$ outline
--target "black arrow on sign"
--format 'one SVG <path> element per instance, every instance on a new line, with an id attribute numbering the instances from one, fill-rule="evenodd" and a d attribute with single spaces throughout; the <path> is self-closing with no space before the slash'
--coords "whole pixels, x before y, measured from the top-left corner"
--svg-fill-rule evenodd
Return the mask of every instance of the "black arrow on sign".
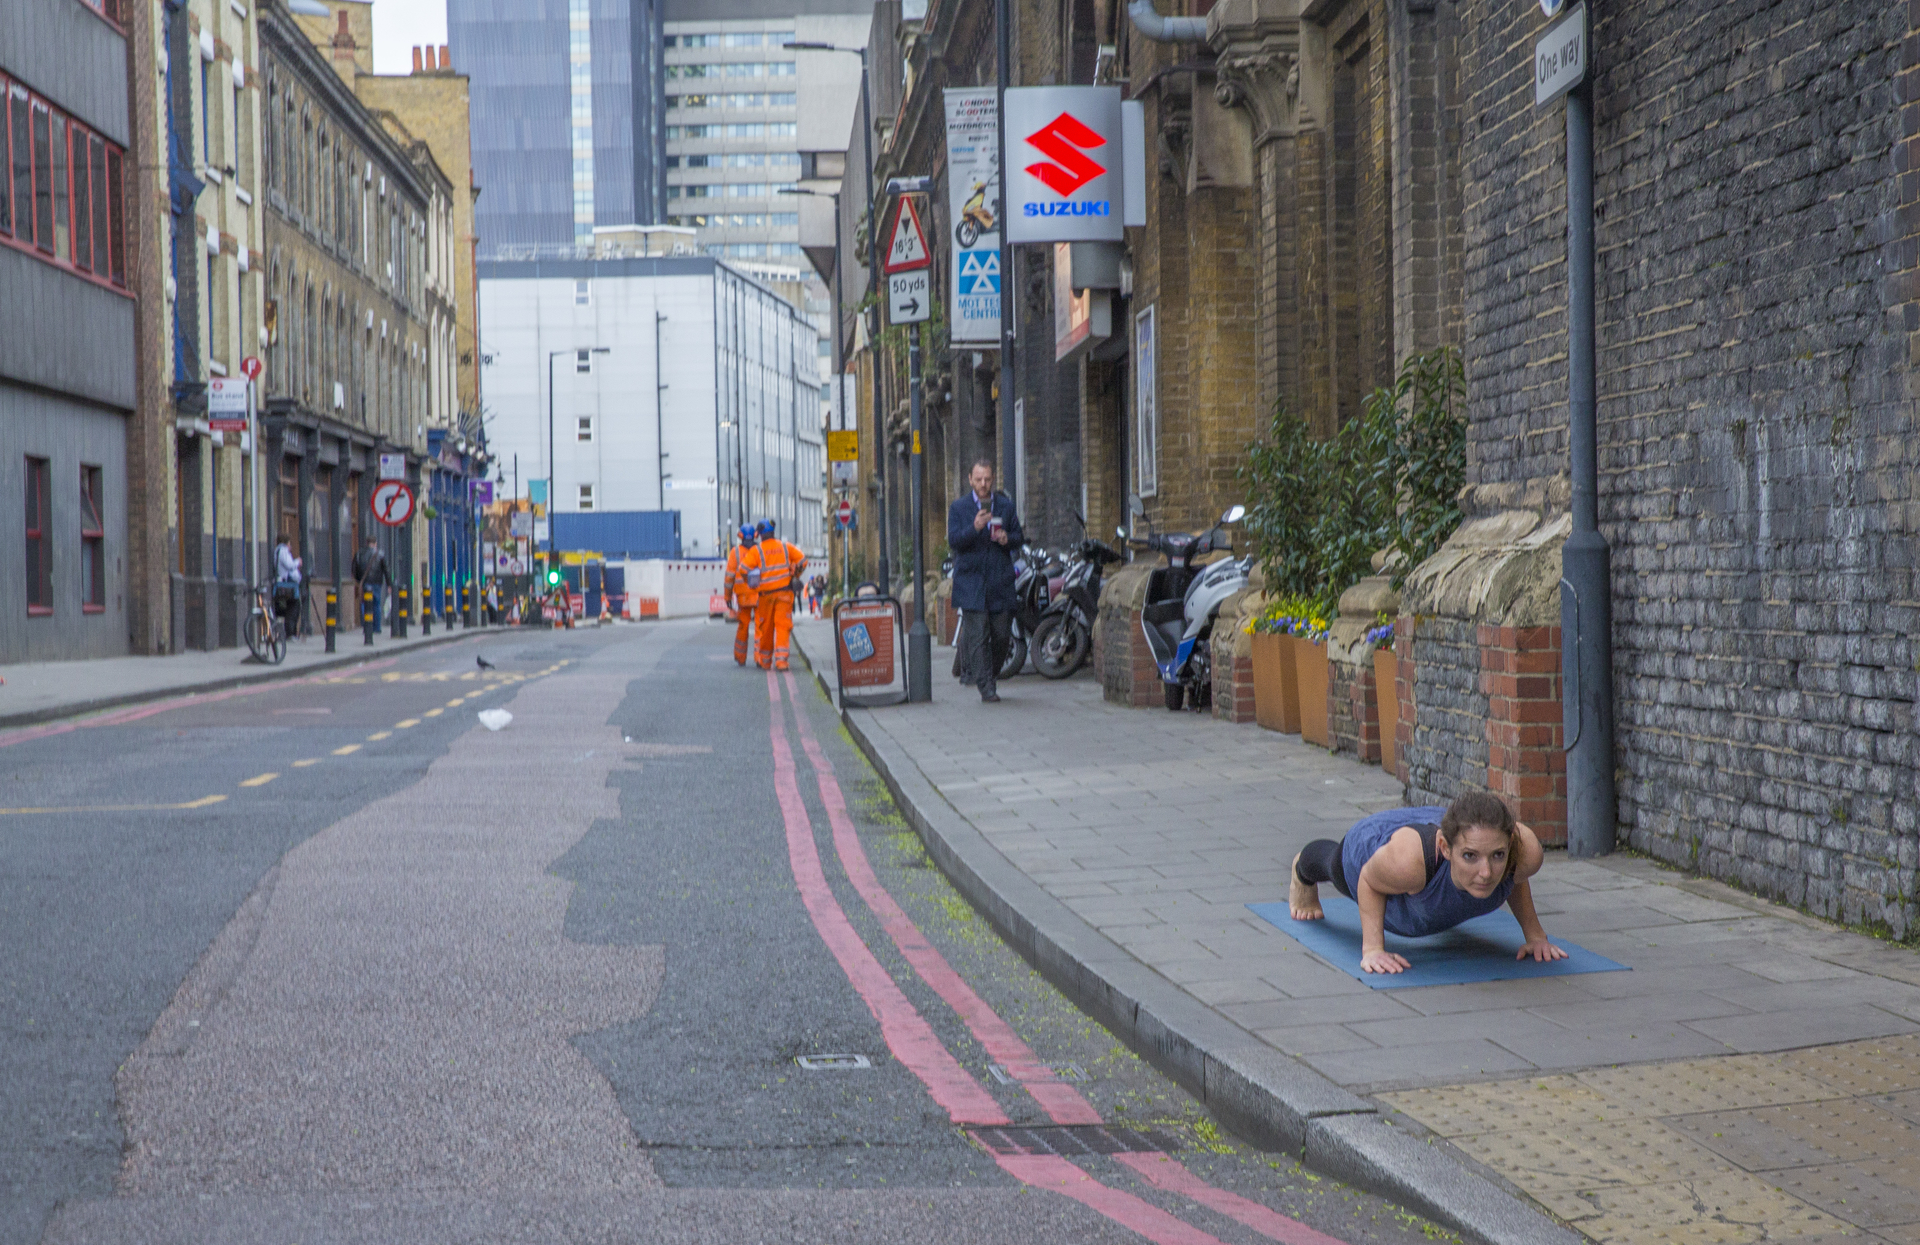
<path id="1" fill-rule="evenodd" d="M 917 298 L 914 298 L 904 305 L 904 313 L 908 315 L 916 314 L 919 306 Z"/>

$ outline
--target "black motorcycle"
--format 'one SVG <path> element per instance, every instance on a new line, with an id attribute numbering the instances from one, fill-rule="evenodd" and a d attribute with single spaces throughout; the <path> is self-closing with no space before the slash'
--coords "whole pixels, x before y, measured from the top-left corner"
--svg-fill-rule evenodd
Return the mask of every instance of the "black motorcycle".
<path id="1" fill-rule="evenodd" d="M 1050 584 L 1062 567 L 1061 559 L 1038 546 L 1025 546 L 1015 557 L 1015 603 L 1012 615 L 1009 651 L 997 674 L 997 679 L 1009 679 L 1023 672 L 1026 666 L 1030 649 L 1030 640 L 1049 606 L 1051 598 Z M 956 649 L 952 676 L 966 682 L 963 639 L 964 623 L 957 621 L 953 643 Z"/>
<path id="2" fill-rule="evenodd" d="M 1080 542 L 1067 564 L 1062 586 L 1032 632 L 1030 647 L 1036 669 L 1047 679 L 1064 679 L 1077 672 L 1089 656 L 1105 566 L 1125 561 L 1121 553 L 1099 541 L 1088 537 Z"/>

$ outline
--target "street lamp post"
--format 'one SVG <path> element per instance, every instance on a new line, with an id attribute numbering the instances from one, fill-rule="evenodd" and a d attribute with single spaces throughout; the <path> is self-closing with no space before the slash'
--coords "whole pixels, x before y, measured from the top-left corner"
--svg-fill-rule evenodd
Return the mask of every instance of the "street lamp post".
<path id="1" fill-rule="evenodd" d="M 844 367 L 845 363 L 843 281 L 844 260 L 840 245 L 840 193 L 818 191 L 806 188 L 789 187 L 781 189 L 780 194 L 828 198 L 832 201 L 834 217 L 834 348 L 835 398 L 838 409 L 840 431 L 846 429 Z M 847 586 L 850 578 L 851 528 L 843 531 L 843 595 L 850 595 Z"/>
<path id="2" fill-rule="evenodd" d="M 873 190 L 871 145 L 873 129 L 867 51 L 865 47 L 852 48 L 817 42 L 790 42 L 784 45 L 787 49 L 837 52 L 857 55 L 861 61 L 860 111 L 864 118 L 862 140 L 862 163 L 865 180 L 865 196 L 869 217 L 868 297 L 869 311 L 877 323 L 879 315 L 876 284 L 880 252 L 879 227 Z M 872 402 L 876 428 L 875 473 L 880 495 L 878 578 L 883 592 L 890 592 L 890 565 L 888 553 L 888 502 L 885 423 L 880 406 L 880 386 L 876 341 L 876 356 L 872 379 Z"/>
<path id="3" fill-rule="evenodd" d="M 563 354 L 578 355 L 578 347 L 548 352 L 549 375 L 548 380 L 549 411 L 548 430 L 548 458 L 549 568 L 557 564 L 557 546 L 554 520 L 556 509 L 555 480 L 554 392 L 553 360 Z M 589 354 L 606 354 L 611 352 L 609 347 L 590 347 Z"/>

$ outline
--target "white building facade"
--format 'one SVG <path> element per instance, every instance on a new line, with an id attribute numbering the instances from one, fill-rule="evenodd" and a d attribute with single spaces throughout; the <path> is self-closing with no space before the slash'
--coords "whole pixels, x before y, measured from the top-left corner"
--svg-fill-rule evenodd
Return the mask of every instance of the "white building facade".
<path id="1" fill-rule="evenodd" d="M 683 255 L 518 262 L 481 262 L 479 269 L 481 312 L 486 331 L 489 444 L 506 480 L 502 496 L 533 496 L 532 482 L 552 476 L 555 512 L 676 510 L 681 514 L 682 555 L 691 558 L 722 557 L 738 524 L 768 518 L 811 556 L 825 556 L 825 540 L 819 519 L 824 448 L 818 412 L 817 333 L 810 321 L 778 294 L 710 256 Z"/>

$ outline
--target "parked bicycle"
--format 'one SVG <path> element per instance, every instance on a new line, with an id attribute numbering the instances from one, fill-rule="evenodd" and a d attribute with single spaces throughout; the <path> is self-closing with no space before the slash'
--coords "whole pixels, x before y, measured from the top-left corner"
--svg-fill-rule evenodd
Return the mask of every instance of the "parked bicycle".
<path id="1" fill-rule="evenodd" d="M 287 643 L 284 620 L 274 609 L 274 584 L 255 584 L 251 590 L 251 606 L 243 627 L 245 641 L 254 659 L 267 664 L 277 665 L 283 662 L 286 655 Z"/>

